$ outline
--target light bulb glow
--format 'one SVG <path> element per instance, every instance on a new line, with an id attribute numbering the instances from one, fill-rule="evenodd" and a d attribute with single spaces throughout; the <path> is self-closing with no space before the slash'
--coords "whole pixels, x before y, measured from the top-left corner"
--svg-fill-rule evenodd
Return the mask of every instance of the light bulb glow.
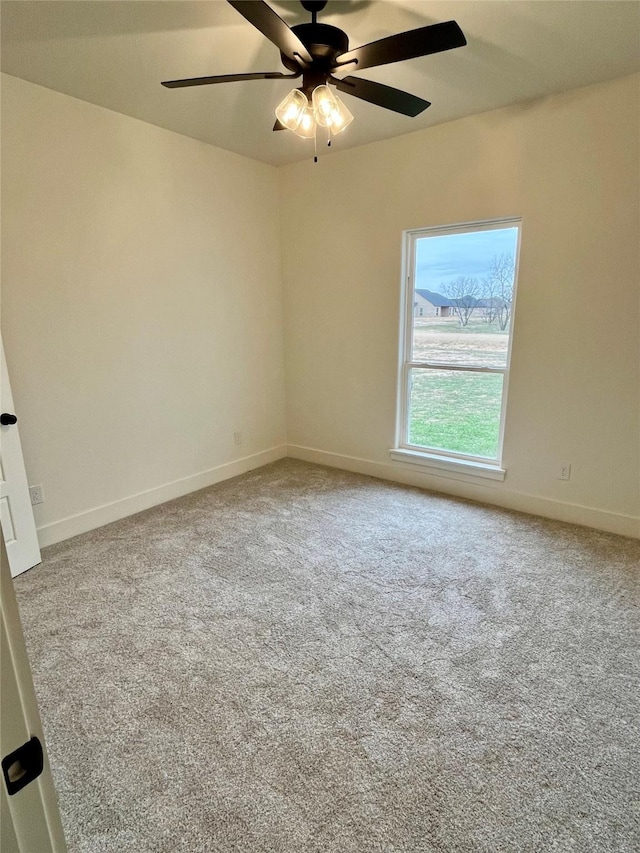
<path id="1" fill-rule="evenodd" d="M 284 111 L 283 118 L 283 122 L 288 124 L 292 122 L 298 123 L 299 112 L 298 108 L 293 104 L 288 104 Z"/>
<path id="2" fill-rule="evenodd" d="M 317 123 L 321 126 L 326 127 L 332 125 L 332 116 L 337 108 L 337 103 L 336 98 L 330 89 L 328 85 L 324 84 L 315 88 L 312 94 L 312 101 L 314 113 Z"/>
<path id="3" fill-rule="evenodd" d="M 334 105 L 327 119 L 325 126 L 330 127 L 331 131 L 335 135 L 343 131 L 353 120 L 353 116 L 341 100 L 336 97 Z"/>
<path id="4" fill-rule="evenodd" d="M 294 130 L 295 134 L 303 138 L 314 138 L 316 131 L 316 123 L 313 111 L 308 105 L 301 113 L 300 120 Z"/>
<path id="5" fill-rule="evenodd" d="M 306 95 L 298 89 L 294 89 L 284 98 L 276 108 L 275 113 L 278 120 L 288 129 L 295 131 L 299 124 L 305 111 L 307 110 L 308 104 Z"/>

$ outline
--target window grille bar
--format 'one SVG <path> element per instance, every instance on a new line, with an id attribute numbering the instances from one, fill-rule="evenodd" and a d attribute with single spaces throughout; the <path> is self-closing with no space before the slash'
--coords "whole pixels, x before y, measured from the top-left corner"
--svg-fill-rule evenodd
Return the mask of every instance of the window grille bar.
<path id="1" fill-rule="evenodd" d="M 435 369 L 439 370 L 471 372 L 505 374 L 509 371 L 507 367 L 495 367 L 457 364 L 430 362 L 405 362 L 405 366 L 410 369 Z"/>

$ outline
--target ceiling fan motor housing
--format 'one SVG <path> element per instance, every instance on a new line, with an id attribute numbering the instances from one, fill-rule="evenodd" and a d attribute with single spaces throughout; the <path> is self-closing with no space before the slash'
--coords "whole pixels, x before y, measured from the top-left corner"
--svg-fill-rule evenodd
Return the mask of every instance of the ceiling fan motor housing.
<path id="1" fill-rule="evenodd" d="M 327 0 L 301 0 L 301 4 L 304 9 L 312 13 L 316 13 L 323 10 L 327 4 Z"/>
<path id="2" fill-rule="evenodd" d="M 336 27 L 327 24 L 315 23 L 304 23 L 291 28 L 308 50 L 313 59 L 311 70 L 321 72 L 329 72 L 335 65 L 335 60 L 339 55 L 348 51 L 349 45 L 348 37 L 345 32 Z M 301 66 L 296 61 L 291 59 L 281 52 L 281 59 L 286 68 L 292 71 L 298 71 Z"/>

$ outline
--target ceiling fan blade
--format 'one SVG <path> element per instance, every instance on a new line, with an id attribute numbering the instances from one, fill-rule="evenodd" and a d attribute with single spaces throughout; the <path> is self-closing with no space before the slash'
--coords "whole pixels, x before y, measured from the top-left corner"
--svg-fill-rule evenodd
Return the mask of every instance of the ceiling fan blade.
<path id="1" fill-rule="evenodd" d="M 230 4 L 247 20 L 279 48 L 282 53 L 292 60 L 299 62 L 304 66 L 311 65 L 313 59 L 300 39 L 292 30 L 277 14 L 269 5 L 261 0 L 227 0 Z"/>
<path id="2" fill-rule="evenodd" d="M 336 84 L 336 88 L 340 91 L 351 95 L 357 98 L 404 115 L 414 117 L 430 106 L 430 102 L 406 92 L 375 82 L 349 76 Z"/>
<path id="3" fill-rule="evenodd" d="M 336 64 L 332 70 L 335 72 L 347 64 L 354 62 L 352 70 L 359 70 L 423 56 L 464 46 L 467 42 L 458 24 L 454 21 L 435 24 L 393 35 L 346 52 L 337 57 Z"/>
<path id="4" fill-rule="evenodd" d="M 233 75 L 223 75 L 192 78 L 168 81 L 161 82 L 161 85 L 170 88 L 175 88 L 233 82 L 262 79 L 279 79 L 284 78 L 291 79 L 299 77 L 301 74 L 284 74 L 280 72 L 268 72 L 266 73 L 248 73 Z"/>
<path id="5" fill-rule="evenodd" d="M 287 129 L 277 118 L 276 121 L 272 129 L 274 131 L 286 130 Z"/>

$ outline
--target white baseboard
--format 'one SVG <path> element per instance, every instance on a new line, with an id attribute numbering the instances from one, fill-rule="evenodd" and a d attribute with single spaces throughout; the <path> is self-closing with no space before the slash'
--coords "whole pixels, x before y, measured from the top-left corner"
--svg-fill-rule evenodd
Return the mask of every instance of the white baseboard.
<path id="1" fill-rule="evenodd" d="M 640 519 L 518 492 L 485 484 L 477 484 L 448 477 L 437 477 L 423 473 L 410 466 L 397 463 L 383 463 L 296 445 L 281 445 L 160 486 L 114 502 L 97 507 L 40 527 L 38 533 L 40 547 L 48 546 L 184 495 L 215 484 L 271 463 L 287 456 L 315 463 L 468 499 L 640 539 Z"/>
<path id="2" fill-rule="evenodd" d="M 45 547 L 97 528 L 184 495 L 207 487 L 247 472 L 283 458 L 287 455 L 287 445 L 281 445 L 213 468 L 160 486 L 83 512 L 39 527 L 37 531 L 40 546 Z"/>
<path id="3" fill-rule="evenodd" d="M 287 456 L 407 485 L 415 486 L 492 505 L 636 538 L 640 538 L 640 518 L 618 514 L 606 511 L 527 494 L 487 484 L 478 484 L 449 477 L 438 477 L 421 472 L 401 463 L 383 463 L 296 445 L 288 445 Z"/>

